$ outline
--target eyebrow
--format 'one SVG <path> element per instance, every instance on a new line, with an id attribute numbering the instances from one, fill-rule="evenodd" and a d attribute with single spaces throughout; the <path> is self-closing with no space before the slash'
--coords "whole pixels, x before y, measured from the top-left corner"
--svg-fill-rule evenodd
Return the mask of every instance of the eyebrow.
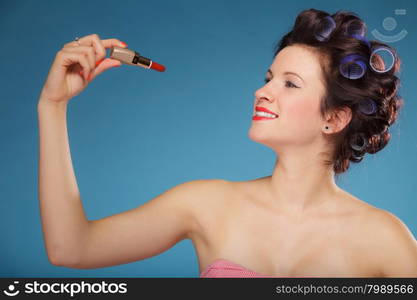
<path id="1" fill-rule="evenodd" d="M 286 75 L 289 74 L 294 75 L 298 77 L 304 82 L 303 78 L 301 76 L 294 72 L 287 71 L 282 74 Z M 273 76 L 273 74 L 271 70 L 269 68 L 267 72 L 268 73 Z"/>

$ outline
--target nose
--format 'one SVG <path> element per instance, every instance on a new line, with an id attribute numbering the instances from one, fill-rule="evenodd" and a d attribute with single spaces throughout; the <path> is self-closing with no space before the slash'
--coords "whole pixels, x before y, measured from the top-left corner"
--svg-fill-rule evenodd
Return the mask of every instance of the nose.
<path id="1" fill-rule="evenodd" d="M 256 102 L 259 103 L 266 100 L 267 101 L 272 102 L 274 101 L 274 97 L 264 86 L 256 90 L 255 94 Z"/>

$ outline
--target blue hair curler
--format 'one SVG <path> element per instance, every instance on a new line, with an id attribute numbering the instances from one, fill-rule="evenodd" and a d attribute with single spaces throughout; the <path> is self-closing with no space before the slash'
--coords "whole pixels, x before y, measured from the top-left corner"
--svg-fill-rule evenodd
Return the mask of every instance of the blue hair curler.
<path id="1" fill-rule="evenodd" d="M 352 157 L 358 162 L 362 161 L 364 157 L 363 153 L 362 155 L 357 155 L 354 153 L 352 153 Z"/>
<path id="2" fill-rule="evenodd" d="M 382 46 L 375 48 L 370 55 L 369 64 L 373 71 L 377 72 L 378 73 L 383 73 L 387 72 L 391 70 L 395 63 L 396 57 L 395 59 L 395 54 L 389 48 Z"/>
<path id="3" fill-rule="evenodd" d="M 342 76 L 349 79 L 356 79 L 360 78 L 364 75 L 367 68 L 366 65 L 366 60 L 363 56 L 355 54 L 351 54 L 346 56 L 341 60 L 339 67 L 339 70 Z"/>
<path id="4" fill-rule="evenodd" d="M 350 146 L 353 150 L 360 151 L 362 151 L 368 146 L 368 142 L 363 133 L 358 133 L 354 135 L 353 135 L 350 140 L 349 142 Z"/>
<path id="5" fill-rule="evenodd" d="M 328 39 L 333 31 L 336 27 L 336 24 L 334 20 L 331 16 L 327 16 L 322 19 L 320 23 L 316 29 L 314 34 L 317 40 L 322 41 L 324 41 Z"/>
<path id="6" fill-rule="evenodd" d="M 349 21 L 348 22 L 346 26 L 345 33 L 347 36 L 351 36 L 355 35 L 358 36 L 365 37 L 367 29 L 365 23 L 358 19 L 353 19 Z"/>
<path id="7" fill-rule="evenodd" d="M 370 115 L 374 114 L 377 110 L 377 106 L 376 102 L 372 99 L 362 99 L 359 103 L 359 109 L 363 114 Z"/>

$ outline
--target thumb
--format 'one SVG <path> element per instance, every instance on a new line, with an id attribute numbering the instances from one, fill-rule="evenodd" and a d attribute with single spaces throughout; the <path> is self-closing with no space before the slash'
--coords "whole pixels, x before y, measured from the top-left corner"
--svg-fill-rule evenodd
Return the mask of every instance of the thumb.
<path id="1" fill-rule="evenodd" d="M 105 59 L 100 62 L 99 60 L 98 63 L 98 64 L 92 73 L 89 80 L 91 80 L 105 71 L 113 67 L 118 67 L 122 65 L 122 63 L 118 60 L 110 58 L 105 58 Z"/>

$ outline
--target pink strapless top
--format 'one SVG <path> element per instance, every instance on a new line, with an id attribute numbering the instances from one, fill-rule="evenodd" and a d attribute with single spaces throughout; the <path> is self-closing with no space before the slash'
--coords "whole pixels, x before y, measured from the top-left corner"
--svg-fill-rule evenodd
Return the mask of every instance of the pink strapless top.
<path id="1" fill-rule="evenodd" d="M 208 265 L 206 269 L 200 274 L 200 278 L 212 278 L 236 277 L 240 278 L 242 277 L 263 278 L 278 278 L 274 276 L 261 274 L 254 271 L 246 268 L 241 265 L 225 259 L 216 259 L 215 261 Z M 278 276 L 280 278 L 285 278 L 290 276 Z M 300 276 L 299 278 L 305 277 L 306 276 Z M 297 278 L 299 277 L 290 277 L 293 278 Z"/>

